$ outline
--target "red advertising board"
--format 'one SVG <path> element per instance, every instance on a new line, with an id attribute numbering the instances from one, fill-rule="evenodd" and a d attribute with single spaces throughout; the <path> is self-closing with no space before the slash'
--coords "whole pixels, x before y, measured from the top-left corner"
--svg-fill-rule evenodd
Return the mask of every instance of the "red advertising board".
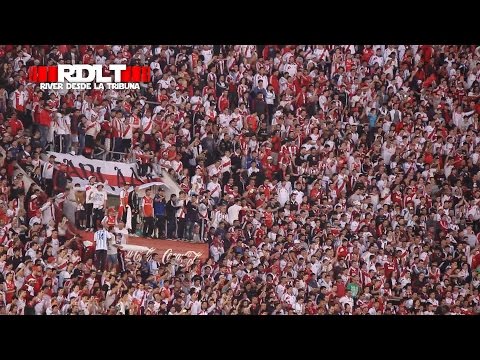
<path id="1" fill-rule="evenodd" d="M 184 241 L 168 240 L 163 240 L 129 236 L 127 244 L 123 249 L 127 251 L 126 260 L 140 261 L 143 254 L 146 253 L 149 259 L 153 253 L 159 254 L 162 263 L 166 263 L 170 258 L 175 257 L 178 262 L 183 265 L 190 265 L 197 259 L 204 261 L 208 260 L 209 252 L 208 245 L 201 243 L 192 243 Z M 91 232 L 78 231 L 84 241 L 93 241 L 93 233 Z"/>

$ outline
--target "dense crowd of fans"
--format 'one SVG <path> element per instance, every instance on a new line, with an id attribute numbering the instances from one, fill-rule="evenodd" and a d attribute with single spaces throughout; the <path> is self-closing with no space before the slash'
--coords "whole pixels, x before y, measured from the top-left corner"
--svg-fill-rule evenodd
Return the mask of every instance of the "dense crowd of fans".
<path id="1" fill-rule="evenodd" d="M 266 45 L 198 46 L 130 45 L 58 46 L 0 45 L 0 143 L 6 153 L 0 157 L 0 314 L 195 314 L 291 314 L 396 315 L 473 314 L 479 313 L 480 259 L 480 159 L 479 113 L 480 47 L 448 45 Z M 62 164 L 41 154 L 48 150 L 120 161 L 136 161 L 141 177 L 167 170 L 183 190 L 167 200 L 163 191 L 140 198 L 126 186 L 120 197 L 119 209 L 108 210 L 103 186 L 93 176 L 85 189 L 73 185 Z M 140 83 L 140 90 L 42 91 L 27 79 L 29 65 L 102 64 L 107 77 L 109 64 L 148 65 L 151 69 L 151 83 Z M 137 262 L 124 260 L 121 247 L 142 222 L 143 236 L 209 243 L 209 259 L 188 264 L 173 259 L 163 264 L 158 253 Z M 56 209 L 67 196 L 77 199 L 76 227 L 94 230 L 94 244 L 87 247 Z M 18 165 L 36 182 L 28 189 L 22 174 L 13 176 Z M 135 215 L 126 227 L 128 208 Z"/>

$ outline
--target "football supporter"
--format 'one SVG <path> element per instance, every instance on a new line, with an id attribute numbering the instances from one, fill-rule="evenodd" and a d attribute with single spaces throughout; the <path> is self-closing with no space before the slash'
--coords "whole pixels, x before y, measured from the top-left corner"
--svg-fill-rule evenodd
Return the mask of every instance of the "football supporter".
<path id="1" fill-rule="evenodd" d="M 470 315 L 480 313 L 480 121 L 480 47 L 476 45 L 267 45 L 263 46 L 241 45 L 130 45 L 60 46 L 0 45 L 0 313 L 12 314 L 227 315 L 325 315 L 439 314 Z M 137 163 L 139 177 L 161 172 L 178 182 L 181 192 L 166 199 L 163 191 L 140 198 L 137 188 L 126 185 L 121 192 L 118 209 L 108 209 L 102 183 L 91 177 L 84 193 L 62 174 L 66 169 L 45 154 L 48 150 L 81 155 Z M 38 85 L 27 81 L 31 66 L 81 63 L 102 65 L 108 77 L 108 64 L 149 65 L 152 77 L 137 90 L 97 90 L 41 91 Z M 208 243 L 209 260 L 165 259 L 158 253 L 138 259 L 127 257 L 122 247 L 138 226 L 149 237 Z M 78 226 L 96 230 L 93 244 L 72 235 L 60 211 L 69 191 L 76 192 Z M 37 184 L 31 185 L 16 172 L 22 171 Z"/>

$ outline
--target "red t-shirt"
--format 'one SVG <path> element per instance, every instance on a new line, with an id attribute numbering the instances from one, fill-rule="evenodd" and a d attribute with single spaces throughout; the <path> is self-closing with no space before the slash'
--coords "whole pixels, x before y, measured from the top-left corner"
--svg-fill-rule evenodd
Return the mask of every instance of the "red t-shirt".
<path id="1" fill-rule="evenodd" d="M 273 225 L 273 215 L 272 213 L 267 211 L 264 215 L 265 217 L 265 225 L 268 227 L 266 228 L 271 228 Z"/>
<path id="2" fill-rule="evenodd" d="M 476 269 L 480 264 L 480 253 L 476 254 L 476 255 L 472 257 L 472 269 Z"/>
<path id="3" fill-rule="evenodd" d="M 146 196 L 143 198 L 144 202 L 143 208 L 144 216 L 147 217 L 152 217 L 153 215 L 153 199 L 149 197 Z"/>
<path id="4" fill-rule="evenodd" d="M 91 56 L 88 54 L 84 54 L 82 60 L 83 64 L 89 64 L 90 62 Z"/>
<path id="5" fill-rule="evenodd" d="M 427 164 L 431 164 L 433 161 L 433 155 L 429 152 L 425 152 L 424 157 L 424 163 Z"/>
<path id="6" fill-rule="evenodd" d="M 278 136 L 272 136 L 271 140 L 272 146 L 272 151 L 276 153 L 280 152 L 281 146 L 281 138 Z"/>
<path id="7" fill-rule="evenodd" d="M 347 248 L 343 246 L 340 246 L 337 250 L 337 257 L 339 258 L 343 258 L 347 256 L 348 252 Z"/>
<path id="8" fill-rule="evenodd" d="M 49 127 L 51 124 L 50 112 L 48 110 L 44 109 L 42 109 L 39 114 L 39 118 L 38 121 L 40 125 Z"/>
<path id="9" fill-rule="evenodd" d="M 339 298 L 343 297 L 346 293 L 346 287 L 342 280 L 341 281 L 336 283 L 337 287 L 337 291 L 336 296 Z"/>
<path id="10" fill-rule="evenodd" d="M 247 122 L 248 128 L 256 132 L 258 127 L 257 117 L 251 115 L 246 118 Z"/>
<path id="11" fill-rule="evenodd" d="M 384 272 L 386 277 L 389 278 L 391 277 L 393 272 L 395 269 L 395 267 L 393 263 L 385 262 L 384 265 Z"/>
<path id="12" fill-rule="evenodd" d="M 7 124 L 7 125 L 11 127 L 12 131 L 12 135 L 15 136 L 17 135 L 18 131 L 23 130 L 23 124 L 17 119 L 10 119 Z"/>

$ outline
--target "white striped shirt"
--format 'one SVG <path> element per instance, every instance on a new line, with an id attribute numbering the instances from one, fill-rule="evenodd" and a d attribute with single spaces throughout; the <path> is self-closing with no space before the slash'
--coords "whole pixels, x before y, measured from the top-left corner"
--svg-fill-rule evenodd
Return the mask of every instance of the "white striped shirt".
<path id="1" fill-rule="evenodd" d="M 95 232 L 94 236 L 94 240 L 96 244 L 96 250 L 107 250 L 107 241 L 112 238 L 112 235 L 106 230 L 102 229 Z"/>
<path id="2" fill-rule="evenodd" d="M 71 124 L 71 120 L 69 115 L 66 115 L 62 117 L 61 114 L 57 113 L 59 115 L 56 115 L 55 130 L 57 135 L 71 134 L 71 130 L 70 126 Z"/>

